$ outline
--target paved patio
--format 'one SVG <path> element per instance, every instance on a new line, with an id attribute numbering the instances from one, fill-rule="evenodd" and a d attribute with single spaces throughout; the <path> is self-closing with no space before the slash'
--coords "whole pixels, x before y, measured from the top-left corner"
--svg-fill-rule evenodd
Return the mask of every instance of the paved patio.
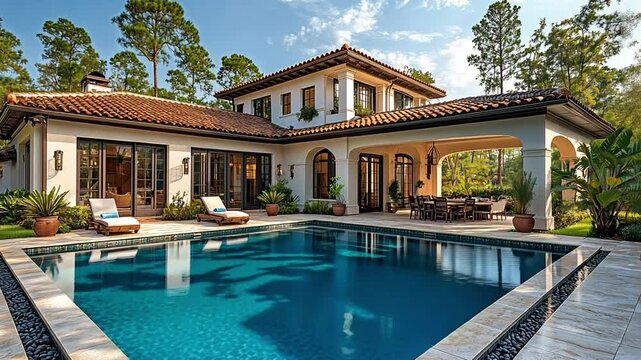
<path id="1" fill-rule="evenodd" d="M 248 224 L 219 227 L 215 223 L 188 221 L 165 221 L 143 222 L 140 234 L 125 234 L 106 237 L 91 231 L 78 231 L 50 238 L 0 240 L 0 251 L 12 268 L 47 322 L 58 324 L 60 331 L 76 330 L 86 339 L 67 338 L 62 346 L 68 347 L 73 359 L 120 358 L 125 357 L 91 320 L 74 305 L 20 249 L 33 247 L 94 242 L 145 236 L 168 235 L 271 224 L 288 223 L 314 219 L 357 224 L 447 233 L 463 234 L 515 240 L 574 245 L 581 247 L 567 256 L 569 263 L 576 263 L 600 248 L 612 252 L 573 293 L 543 326 L 517 356 L 521 359 L 641 359 L 641 244 L 588 238 L 570 237 L 540 233 L 522 234 L 513 232 L 510 221 L 439 222 L 410 220 L 406 211 L 395 214 L 372 213 L 343 217 L 322 216 L 301 214 L 273 217 L 268 217 L 261 213 L 252 214 L 252 219 Z M 436 345 L 420 357 L 426 359 L 465 359 L 474 357 L 460 350 L 481 349 L 486 345 L 482 336 L 467 336 L 466 327 L 471 320 L 441 342 L 449 342 L 449 347 Z M 25 357 L 8 313 L 4 299 L 0 297 L 0 357 L 21 359 Z M 539 297 L 573 268 L 563 263 L 564 257 L 523 285 L 530 290 L 534 286 Z M 495 311 L 503 299 L 519 291 L 513 291 L 487 309 L 490 319 L 500 320 L 504 327 L 512 324 Z M 497 327 L 491 324 L 471 326 L 478 333 L 497 333 Z M 99 340 L 87 344 L 86 340 L 92 336 Z M 522 312 L 525 308 L 513 308 Z"/>

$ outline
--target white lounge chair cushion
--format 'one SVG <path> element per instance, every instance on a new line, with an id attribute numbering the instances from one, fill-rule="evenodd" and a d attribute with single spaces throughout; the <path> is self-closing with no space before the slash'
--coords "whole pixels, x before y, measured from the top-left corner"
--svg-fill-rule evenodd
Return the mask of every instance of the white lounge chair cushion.
<path id="1" fill-rule="evenodd" d="M 109 218 L 105 219 L 99 218 L 95 218 L 94 221 L 100 224 L 108 227 L 131 226 L 140 225 L 139 221 L 133 217 L 121 217 L 117 218 Z"/>
<path id="2" fill-rule="evenodd" d="M 106 213 L 118 213 L 118 212 L 115 200 L 112 198 L 98 199 L 100 198 L 90 198 L 89 203 L 91 212 L 93 220 L 97 220 L 101 219 L 101 214 Z"/>
<path id="3" fill-rule="evenodd" d="M 226 212 L 226 208 L 222 200 L 219 196 L 212 196 L 210 197 L 201 197 L 201 200 L 208 214 L 220 214 L 215 212 L 214 213 L 214 209 L 225 209 Z"/>
<path id="4" fill-rule="evenodd" d="M 246 213 L 241 211 L 227 211 L 223 212 L 214 212 L 210 213 L 211 215 L 218 216 L 222 217 L 226 219 L 233 218 L 237 218 L 248 217 L 250 216 Z"/>

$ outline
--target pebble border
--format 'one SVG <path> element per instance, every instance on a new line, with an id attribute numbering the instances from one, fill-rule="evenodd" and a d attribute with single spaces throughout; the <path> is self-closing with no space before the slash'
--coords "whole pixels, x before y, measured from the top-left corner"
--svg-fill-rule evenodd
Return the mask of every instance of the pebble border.
<path id="1" fill-rule="evenodd" d="M 546 296 L 541 302 L 528 312 L 524 318 L 512 326 L 507 332 L 497 339 L 494 345 L 482 354 L 476 359 L 491 360 L 509 360 L 514 359 L 517 354 L 568 297 L 607 256 L 610 252 L 599 250 L 592 258 L 576 271 L 560 285 L 555 288 L 552 293 Z"/>
<path id="2" fill-rule="evenodd" d="M 26 353 L 28 359 L 50 360 L 59 359 L 63 359 L 62 353 L 54 342 L 53 337 L 12 273 L 9 268 L 4 259 L 0 255 L 0 289 L 4 295 L 5 299 Z"/>

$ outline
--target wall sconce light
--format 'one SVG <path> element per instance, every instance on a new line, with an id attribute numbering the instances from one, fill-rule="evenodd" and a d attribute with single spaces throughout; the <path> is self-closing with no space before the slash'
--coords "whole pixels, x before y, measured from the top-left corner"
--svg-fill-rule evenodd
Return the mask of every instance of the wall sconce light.
<path id="1" fill-rule="evenodd" d="M 293 165 L 290 165 L 290 178 L 293 179 L 294 177 L 294 171 L 295 165 L 291 164 Z"/>
<path id="2" fill-rule="evenodd" d="M 277 167 L 277 175 L 279 178 L 282 177 L 283 173 L 282 164 L 278 164 Z"/>
<path id="3" fill-rule="evenodd" d="M 182 161 L 183 167 L 183 171 L 184 175 L 188 175 L 189 173 L 189 164 L 190 158 L 188 157 L 184 157 Z"/>
<path id="4" fill-rule="evenodd" d="M 57 151 L 54 151 L 54 156 L 55 170 L 57 171 L 61 171 L 63 168 L 63 151 L 59 150 L 55 150 Z"/>

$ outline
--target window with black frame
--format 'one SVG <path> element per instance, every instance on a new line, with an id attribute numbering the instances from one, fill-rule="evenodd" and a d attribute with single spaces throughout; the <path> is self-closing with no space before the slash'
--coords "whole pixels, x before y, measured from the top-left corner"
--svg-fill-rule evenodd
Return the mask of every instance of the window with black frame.
<path id="1" fill-rule="evenodd" d="M 329 150 L 325 149 L 320 151 L 314 156 L 313 163 L 313 197 L 317 199 L 329 199 L 329 185 L 333 177 L 335 177 L 336 171 L 335 157 Z"/>
<path id="2" fill-rule="evenodd" d="M 411 108 L 413 104 L 413 98 L 410 96 L 404 93 L 394 90 L 394 110 L 399 110 Z"/>
<path id="3" fill-rule="evenodd" d="M 262 117 L 266 119 L 271 120 L 271 96 L 266 96 L 261 98 L 253 99 L 254 115 Z"/>
<path id="4" fill-rule="evenodd" d="M 309 87 L 302 90 L 303 106 L 304 107 L 311 108 L 315 108 L 315 87 L 311 86 L 313 87 Z"/>
<path id="5" fill-rule="evenodd" d="M 404 154 L 395 154 L 395 180 L 399 183 L 400 202 L 399 206 L 406 206 L 408 202 L 409 197 L 413 195 L 413 160 L 411 156 Z"/>
<path id="6" fill-rule="evenodd" d="M 282 114 L 282 115 L 286 115 L 291 114 L 291 93 L 281 94 Z"/>
<path id="7" fill-rule="evenodd" d="M 339 111 L 340 97 L 340 89 L 339 80 L 337 79 L 333 79 L 333 107 L 331 113 L 336 115 Z"/>
<path id="8" fill-rule="evenodd" d="M 375 112 L 375 87 L 356 81 L 354 81 L 354 104 L 357 115 L 361 116 L 370 114 Z"/>

